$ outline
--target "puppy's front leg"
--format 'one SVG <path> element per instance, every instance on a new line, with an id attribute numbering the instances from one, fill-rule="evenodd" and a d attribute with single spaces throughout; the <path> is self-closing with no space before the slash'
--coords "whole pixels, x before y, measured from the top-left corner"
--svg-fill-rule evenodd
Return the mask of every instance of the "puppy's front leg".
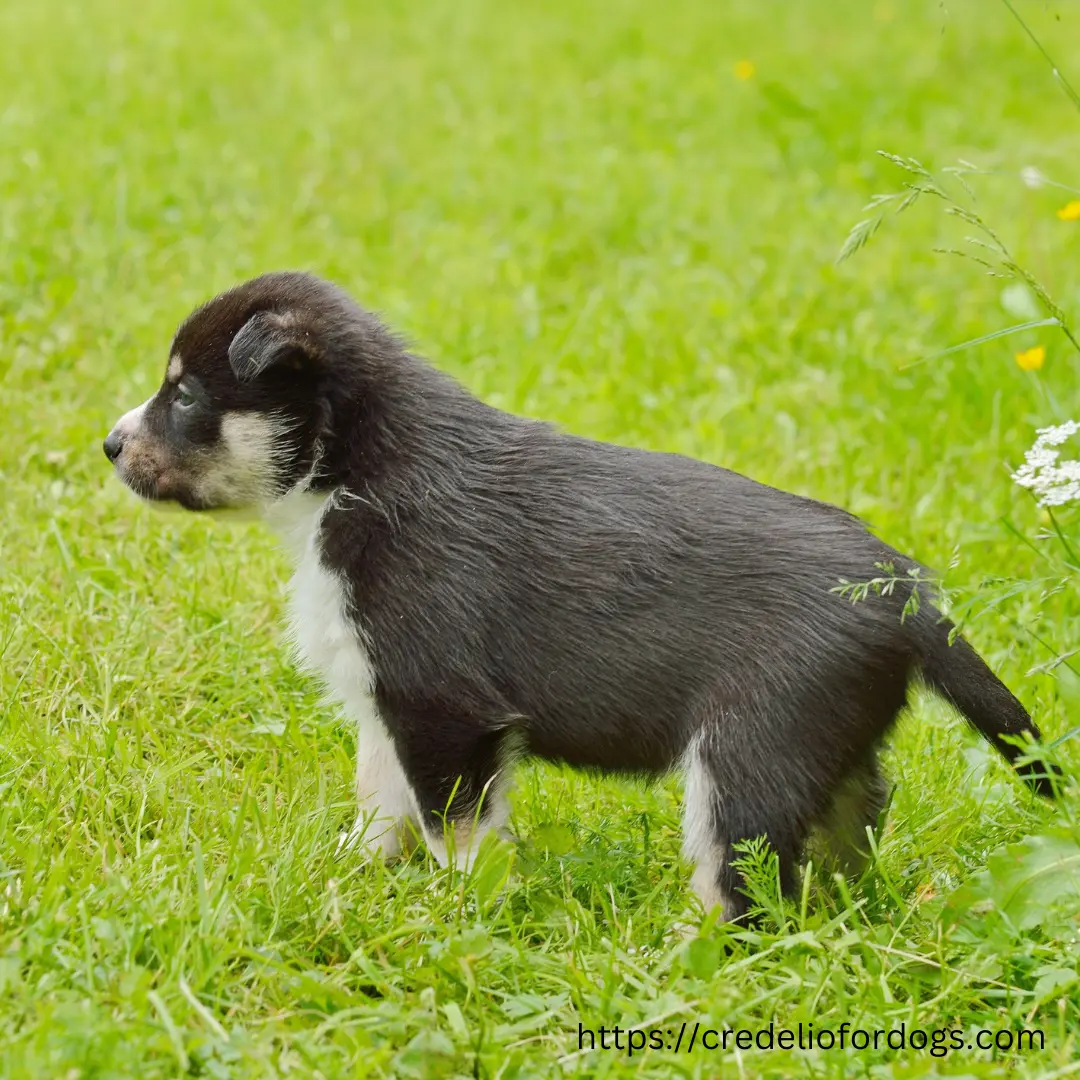
<path id="1" fill-rule="evenodd" d="M 511 765 L 508 743 L 511 734 L 505 725 L 479 716 L 464 716 L 436 705 L 399 707 L 386 712 L 394 731 L 400 757 L 428 848 L 440 865 L 468 871 L 474 862 L 484 836 L 505 826 L 509 812 L 506 793 Z"/>
<path id="2" fill-rule="evenodd" d="M 373 712 L 357 722 L 356 787 L 358 803 L 357 819 L 349 839 L 372 857 L 392 858 L 401 853 L 402 845 L 416 829 L 417 806 L 394 745 L 381 719 Z"/>

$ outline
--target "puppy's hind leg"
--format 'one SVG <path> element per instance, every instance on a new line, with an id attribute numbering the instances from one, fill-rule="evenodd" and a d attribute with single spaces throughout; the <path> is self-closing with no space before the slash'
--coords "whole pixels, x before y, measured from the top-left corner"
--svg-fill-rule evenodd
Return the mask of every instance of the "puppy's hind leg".
<path id="1" fill-rule="evenodd" d="M 848 877 L 857 877 L 863 870 L 870 855 L 867 829 L 876 830 L 882 812 L 888 800 L 889 787 L 881 773 L 876 754 L 872 753 L 865 761 L 851 770 L 837 789 L 828 812 L 820 823 L 820 846 L 827 861 Z"/>
<path id="2" fill-rule="evenodd" d="M 693 738 L 684 755 L 685 789 L 683 808 L 683 855 L 694 865 L 691 886 L 706 912 L 720 906 L 725 918 L 733 918 L 745 910 L 745 901 L 736 898 L 727 890 L 730 880 L 727 863 L 730 853 L 728 841 L 720 832 L 720 796 L 716 789 L 716 779 L 710 765 L 711 755 L 708 747 L 709 731 L 702 728 Z"/>
<path id="3" fill-rule="evenodd" d="M 720 905 L 726 920 L 745 922 L 749 906 L 744 880 L 735 863 L 739 856 L 734 846 L 743 841 L 763 836 L 778 855 L 781 890 L 787 895 L 794 893 L 797 868 L 811 815 L 809 793 L 800 791 L 798 770 L 784 768 L 783 759 L 744 736 L 764 729 L 744 716 L 725 716 L 717 713 L 717 718 L 704 723 L 692 739 L 683 757 L 686 779 L 684 811 L 684 853 L 695 865 L 691 884 L 706 910 Z"/>

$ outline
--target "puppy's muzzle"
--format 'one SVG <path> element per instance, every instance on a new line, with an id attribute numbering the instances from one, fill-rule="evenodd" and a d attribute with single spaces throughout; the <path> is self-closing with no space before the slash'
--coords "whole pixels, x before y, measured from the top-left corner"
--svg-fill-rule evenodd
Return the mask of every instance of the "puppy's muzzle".
<path id="1" fill-rule="evenodd" d="M 114 467 L 119 478 L 138 496 L 152 502 L 180 497 L 176 491 L 178 475 L 175 462 L 164 445 L 145 430 L 143 420 L 148 402 L 120 417 L 102 444 L 104 453 Z"/>
<path id="2" fill-rule="evenodd" d="M 103 443 L 103 449 L 106 456 L 111 463 L 116 464 L 128 440 L 138 432 L 146 409 L 149 402 L 143 404 L 129 411 L 120 417 Z"/>

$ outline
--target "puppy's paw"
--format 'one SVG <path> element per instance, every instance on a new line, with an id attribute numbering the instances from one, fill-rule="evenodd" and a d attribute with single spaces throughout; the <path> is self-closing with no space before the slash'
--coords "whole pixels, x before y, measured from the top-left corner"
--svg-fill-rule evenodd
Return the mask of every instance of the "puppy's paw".
<path id="1" fill-rule="evenodd" d="M 698 936 L 700 926 L 696 923 L 681 920 L 672 924 L 664 935 L 663 942 L 666 947 L 674 947 L 694 939 Z"/>
<path id="2" fill-rule="evenodd" d="M 351 830 L 340 835 L 337 852 L 339 856 L 348 854 L 366 861 L 388 861 L 408 854 L 416 845 L 416 835 L 409 822 L 404 820 L 399 821 L 383 818 L 375 818 L 369 814 L 359 814 Z"/>

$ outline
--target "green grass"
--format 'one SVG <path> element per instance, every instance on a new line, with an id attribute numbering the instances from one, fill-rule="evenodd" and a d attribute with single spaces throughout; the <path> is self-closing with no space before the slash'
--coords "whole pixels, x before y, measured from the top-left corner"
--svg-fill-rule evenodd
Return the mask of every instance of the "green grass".
<path id="1" fill-rule="evenodd" d="M 751 936 L 695 921 L 679 850 L 677 780 L 649 788 L 524 767 L 512 802 L 517 844 L 493 849 L 475 879 L 459 881 L 424 860 L 368 868 L 336 852 L 351 817 L 351 731 L 291 667 L 279 633 L 286 560 L 264 530 L 148 514 L 110 476 L 99 442 L 114 419 L 160 381 L 172 328 L 196 302 L 268 268 L 306 267 L 338 280 L 488 401 L 592 436 L 693 454 L 862 513 L 889 541 L 944 569 L 961 599 L 988 577 L 1039 578 L 1045 552 L 1038 509 L 1008 478 L 1038 426 L 1080 415 L 1080 361 L 1049 327 L 902 370 L 910 361 L 1018 321 L 1001 306 L 1002 282 L 932 248 L 960 245 L 967 227 L 920 203 L 839 268 L 833 260 L 863 204 L 904 177 L 875 150 L 913 155 L 937 171 L 963 157 L 997 173 L 976 179 L 979 210 L 1071 314 L 1080 311 L 1079 224 L 1056 218 L 1069 193 L 1019 183 L 1024 165 L 1079 185 L 1080 119 L 1004 6 L 983 0 L 907 4 L 858 0 L 500 4 L 489 0 L 385 4 L 12 0 L 0 9 L 0 370 L 2 374 L 0 586 L 0 1075 L 13 1077 L 502 1076 L 1075 1075 L 1080 1048 L 1078 890 L 1061 866 L 1077 854 L 1077 799 L 1056 810 L 1033 801 L 942 705 L 921 700 L 897 733 L 887 766 L 897 788 L 874 868 L 847 892 L 815 872 L 806 899 Z M 1042 1028 L 1039 1052 L 794 1051 L 578 1053 L 577 1026 L 683 1022 L 713 1026 Z M 1048 596 L 1035 584 L 972 621 L 971 636 L 1054 738 L 1078 722 L 1076 682 L 1029 670 L 1079 643 L 1076 585 Z M 1020 9 L 1063 63 L 1080 47 L 1080 16 L 1029 0 Z M 1048 351 L 1041 373 L 1021 372 L 1012 354 L 1040 342 Z"/>

